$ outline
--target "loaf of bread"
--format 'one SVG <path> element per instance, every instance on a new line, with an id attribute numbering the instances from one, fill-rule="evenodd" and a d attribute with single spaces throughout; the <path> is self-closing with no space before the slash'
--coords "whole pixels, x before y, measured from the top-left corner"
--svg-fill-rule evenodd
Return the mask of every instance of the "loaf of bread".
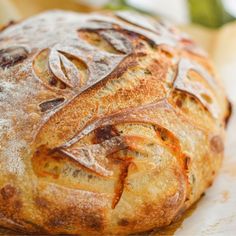
<path id="1" fill-rule="evenodd" d="M 5 27 L 0 31 L 0 227 L 30 234 L 126 235 L 144 232 L 170 224 L 195 202 L 211 184 L 221 164 L 223 158 L 225 129 L 230 113 L 230 107 L 221 84 L 217 77 L 207 56 L 189 37 L 164 21 L 158 20 L 132 12 L 79 14 L 71 12 L 51 11 Z"/>

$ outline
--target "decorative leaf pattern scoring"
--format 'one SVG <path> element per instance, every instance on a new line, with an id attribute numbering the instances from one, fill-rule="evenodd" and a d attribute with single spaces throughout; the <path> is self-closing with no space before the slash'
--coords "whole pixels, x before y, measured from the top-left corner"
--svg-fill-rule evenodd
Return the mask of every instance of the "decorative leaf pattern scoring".
<path id="1" fill-rule="evenodd" d="M 207 83 L 211 88 L 215 88 L 215 84 L 213 79 L 209 73 L 201 66 L 197 64 L 194 63 L 188 59 L 184 58 L 182 58 L 179 63 L 178 66 L 178 71 L 177 75 L 173 84 L 173 87 L 181 91 L 186 92 L 197 98 L 200 103 L 211 113 L 213 117 L 217 118 L 219 112 L 219 108 L 216 102 L 215 96 L 212 91 L 203 84 L 200 82 L 196 80 L 192 80 L 188 79 L 188 73 L 192 70 L 198 73 Z"/>
<path id="2" fill-rule="evenodd" d="M 174 33 L 172 29 L 167 29 L 160 24 L 154 21 L 145 20 L 140 21 L 125 13 L 117 13 L 119 20 L 111 17 L 99 16 L 98 21 L 96 18 L 88 20 L 84 26 L 80 27 L 78 31 L 84 31 L 86 30 L 97 33 L 119 52 L 125 55 L 115 55 L 111 53 L 102 51 L 89 44 L 83 40 L 79 39 L 78 45 L 69 47 L 57 45 L 51 48 L 50 52 L 47 56 L 49 70 L 56 79 L 60 81 L 60 84 L 75 90 L 77 94 L 96 83 L 100 81 L 112 72 L 124 58 L 127 55 L 132 54 L 135 50 L 132 45 L 121 32 L 132 32 L 140 37 L 153 42 L 156 46 L 165 44 L 176 47 L 182 38 Z M 107 117 L 82 130 L 62 146 L 55 149 L 57 151 L 72 159 L 91 171 L 103 177 L 108 177 L 113 175 L 112 171 L 102 164 L 106 163 L 108 156 L 123 149 L 131 149 L 134 151 L 139 151 L 139 147 L 143 145 L 146 141 L 140 137 L 135 137 L 135 143 L 133 137 L 121 136 L 117 135 L 101 142 L 83 147 L 74 147 L 73 145 L 86 135 L 98 128 L 112 123 L 127 122 L 141 122 L 158 125 L 157 118 L 150 115 L 147 111 L 158 108 L 159 102 L 151 104 L 144 108 L 137 108 L 141 113 L 135 111 L 132 113 L 129 109 L 129 113 L 118 116 Z M 202 99 L 190 81 L 184 81 L 189 70 L 194 70 L 200 74 L 207 82 L 210 86 L 214 85 L 211 78 L 199 65 L 195 64 L 190 61 L 183 59 L 178 63 L 178 73 L 173 84 L 175 88 L 194 95 L 205 106 L 215 115 L 215 107 Z M 128 175 L 128 169 L 132 160 L 128 158 L 121 161 L 124 162 L 124 168 L 121 168 L 120 178 L 112 205 L 113 209 L 118 203 L 124 189 L 125 179 Z M 179 144 L 175 143 L 178 150 L 172 150 L 174 146 L 172 142 L 176 142 L 177 138 L 166 129 L 164 133 L 171 137 L 170 143 L 163 141 L 174 154 L 177 152 L 181 154 L 175 157 L 178 158 L 181 168 L 183 167 L 183 156 Z M 89 76 L 86 81 L 82 89 L 82 84 L 80 71 L 76 64 L 72 62 L 71 57 L 83 61 L 86 65 L 89 72 Z M 35 73 L 42 79 L 42 75 L 38 72 L 36 67 Z M 155 132 L 162 132 L 162 129 L 157 128 Z M 142 112 L 147 113 L 146 116 Z"/>
<path id="3" fill-rule="evenodd" d="M 65 83 L 68 87 L 72 88 L 76 88 L 79 85 L 80 81 L 80 75 L 77 67 L 61 52 L 54 47 L 51 51 L 49 57 L 49 66 L 52 72 L 61 82 Z"/>
<path id="4" fill-rule="evenodd" d="M 56 88 L 62 90 L 68 88 L 73 90 L 77 90 L 81 86 L 82 80 L 82 74 L 86 68 L 81 60 L 73 56 L 68 55 L 67 53 L 62 50 L 58 50 L 58 46 L 54 46 L 51 50 L 47 49 L 41 51 L 36 57 L 33 63 L 35 73 L 42 81 L 45 85 L 55 89 Z"/>
<path id="5" fill-rule="evenodd" d="M 112 176 L 113 174 L 112 170 L 106 169 L 104 165 L 109 158 L 114 158 L 111 154 L 119 152 L 121 150 L 128 150 L 142 153 L 148 155 L 154 155 L 154 153 L 148 153 L 148 147 L 147 145 L 155 143 L 157 145 L 165 145 L 176 158 L 180 167 L 185 175 L 187 185 L 188 185 L 187 174 L 185 167 L 185 155 L 183 154 L 178 140 L 173 133 L 159 125 L 158 119 L 154 114 L 158 114 L 158 110 L 169 110 L 170 108 L 166 101 L 159 101 L 152 104 L 145 105 L 145 106 L 132 109 L 129 109 L 129 114 L 125 111 L 99 119 L 85 128 L 71 140 L 59 148 L 60 152 L 64 153 L 68 158 L 72 158 L 85 167 L 101 176 L 106 177 Z M 146 137 L 138 136 L 132 136 L 119 134 L 112 132 L 116 136 L 112 137 L 110 135 L 103 134 L 107 139 L 96 144 L 88 145 L 78 148 L 74 147 L 78 141 L 90 133 L 98 129 L 102 129 L 104 133 L 110 130 L 111 125 L 123 124 L 126 123 L 135 123 L 144 124 L 142 123 L 152 124 L 157 136 L 153 140 Z M 133 157 L 124 157 L 120 159 L 118 154 L 118 158 L 121 162 L 120 176 L 115 187 L 115 193 L 112 204 L 112 209 L 118 204 L 122 194 L 128 173 L 129 165 L 133 162 Z M 152 111 L 155 118 L 155 119 L 145 117 Z M 99 164 L 103 162 L 103 166 Z M 158 136 L 160 140 L 158 142 Z"/>

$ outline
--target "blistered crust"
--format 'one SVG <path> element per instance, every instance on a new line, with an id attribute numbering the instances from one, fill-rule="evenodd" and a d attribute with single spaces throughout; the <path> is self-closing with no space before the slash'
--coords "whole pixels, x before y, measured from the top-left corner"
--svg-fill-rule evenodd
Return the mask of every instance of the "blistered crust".
<path id="1" fill-rule="evenodd" d="M 230 115 L 230 108 L 222 88 L 206 55 L 185 35 L 165 22 L 130 12 L 82 14 L 70 12 L 51 11 L 3 28 L 0 34 L 0 176 L 0 226 L 21 232 L 43 234 L 122 235 L 147 231 L 168 225 L 194 203 L 211 184 L 221 164 L 224 148 L 224 129 Z"/>

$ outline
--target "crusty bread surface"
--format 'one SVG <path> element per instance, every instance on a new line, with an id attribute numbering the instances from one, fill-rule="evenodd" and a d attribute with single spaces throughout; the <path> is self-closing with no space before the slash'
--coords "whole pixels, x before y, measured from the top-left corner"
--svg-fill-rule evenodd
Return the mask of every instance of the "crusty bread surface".
<path id="1" fill-rule="evenodd" d="M 196 201 L 211 184 L 222 162 L 224 147 L 225 127 L 230 114 L 230 107 L 224 91 L 208 57 L 190 38 L 168 23 L 132 12 L 99 13 L 83 14 L 60 11 L 49 11 L 3 28 L 0 33 L 0 226 L 20 232 L 35 234 L 123 235 L 139 233 L 168 225 L 177 218 Z"/>

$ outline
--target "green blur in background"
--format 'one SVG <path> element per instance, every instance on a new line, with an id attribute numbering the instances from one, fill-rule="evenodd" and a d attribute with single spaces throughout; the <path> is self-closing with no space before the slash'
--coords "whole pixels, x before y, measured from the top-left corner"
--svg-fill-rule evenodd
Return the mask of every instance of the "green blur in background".
<path id="1" fill-rule="evenodd" d="M 225 10 L 221 0 L 188 0 L 189 13 L 192 22 L 195 23 L 203 25 L 208 27 L 215 28 L 219 27 L 228 22 L 234 20 L 234 18 L 228 13 Z"/>
<path id="2" fill-rule="evenodd" d="M 188 9 L 191 22 L 202 25 L 212 28 L 217 28 L 228 22 L 235 20 L 236 19 L 232 16 L 226 11 L 222 2 L 223 0 L 186 0 L 187 6 L 188 4 Z M 106 8 L 114 10 L 131 9 L 133 9 L 144 12 L 142 9 L 138 9 L 133 5 L 129 5 L 129 2 L 126 0 L 112 0 L 104 7 Z M 234 1 L 236 0 L 231 0 Z"/>
<path id="3" fill-rule="evenodd" d="M 70 10 L 84 12 L 107 10 L 134 10 L 155 16 L 165 17 L 165 18 L 178 24 L 184 24 L 192 22 L 192 23 L 206 26 L 210 28 L 217 28 L 230 21 L 235 20 L 236 16 L 236 0 L 162 0 L 32 0 L 0 0 L 0 25 L 5 23 L 10 20 L 19 20 L 33 15 L 46 10 L 58 8 L 59 9 Z M 178 22 L 178 13 L 184 20 Z M 165 6 L 165 9 L 162 7 Z"/>

